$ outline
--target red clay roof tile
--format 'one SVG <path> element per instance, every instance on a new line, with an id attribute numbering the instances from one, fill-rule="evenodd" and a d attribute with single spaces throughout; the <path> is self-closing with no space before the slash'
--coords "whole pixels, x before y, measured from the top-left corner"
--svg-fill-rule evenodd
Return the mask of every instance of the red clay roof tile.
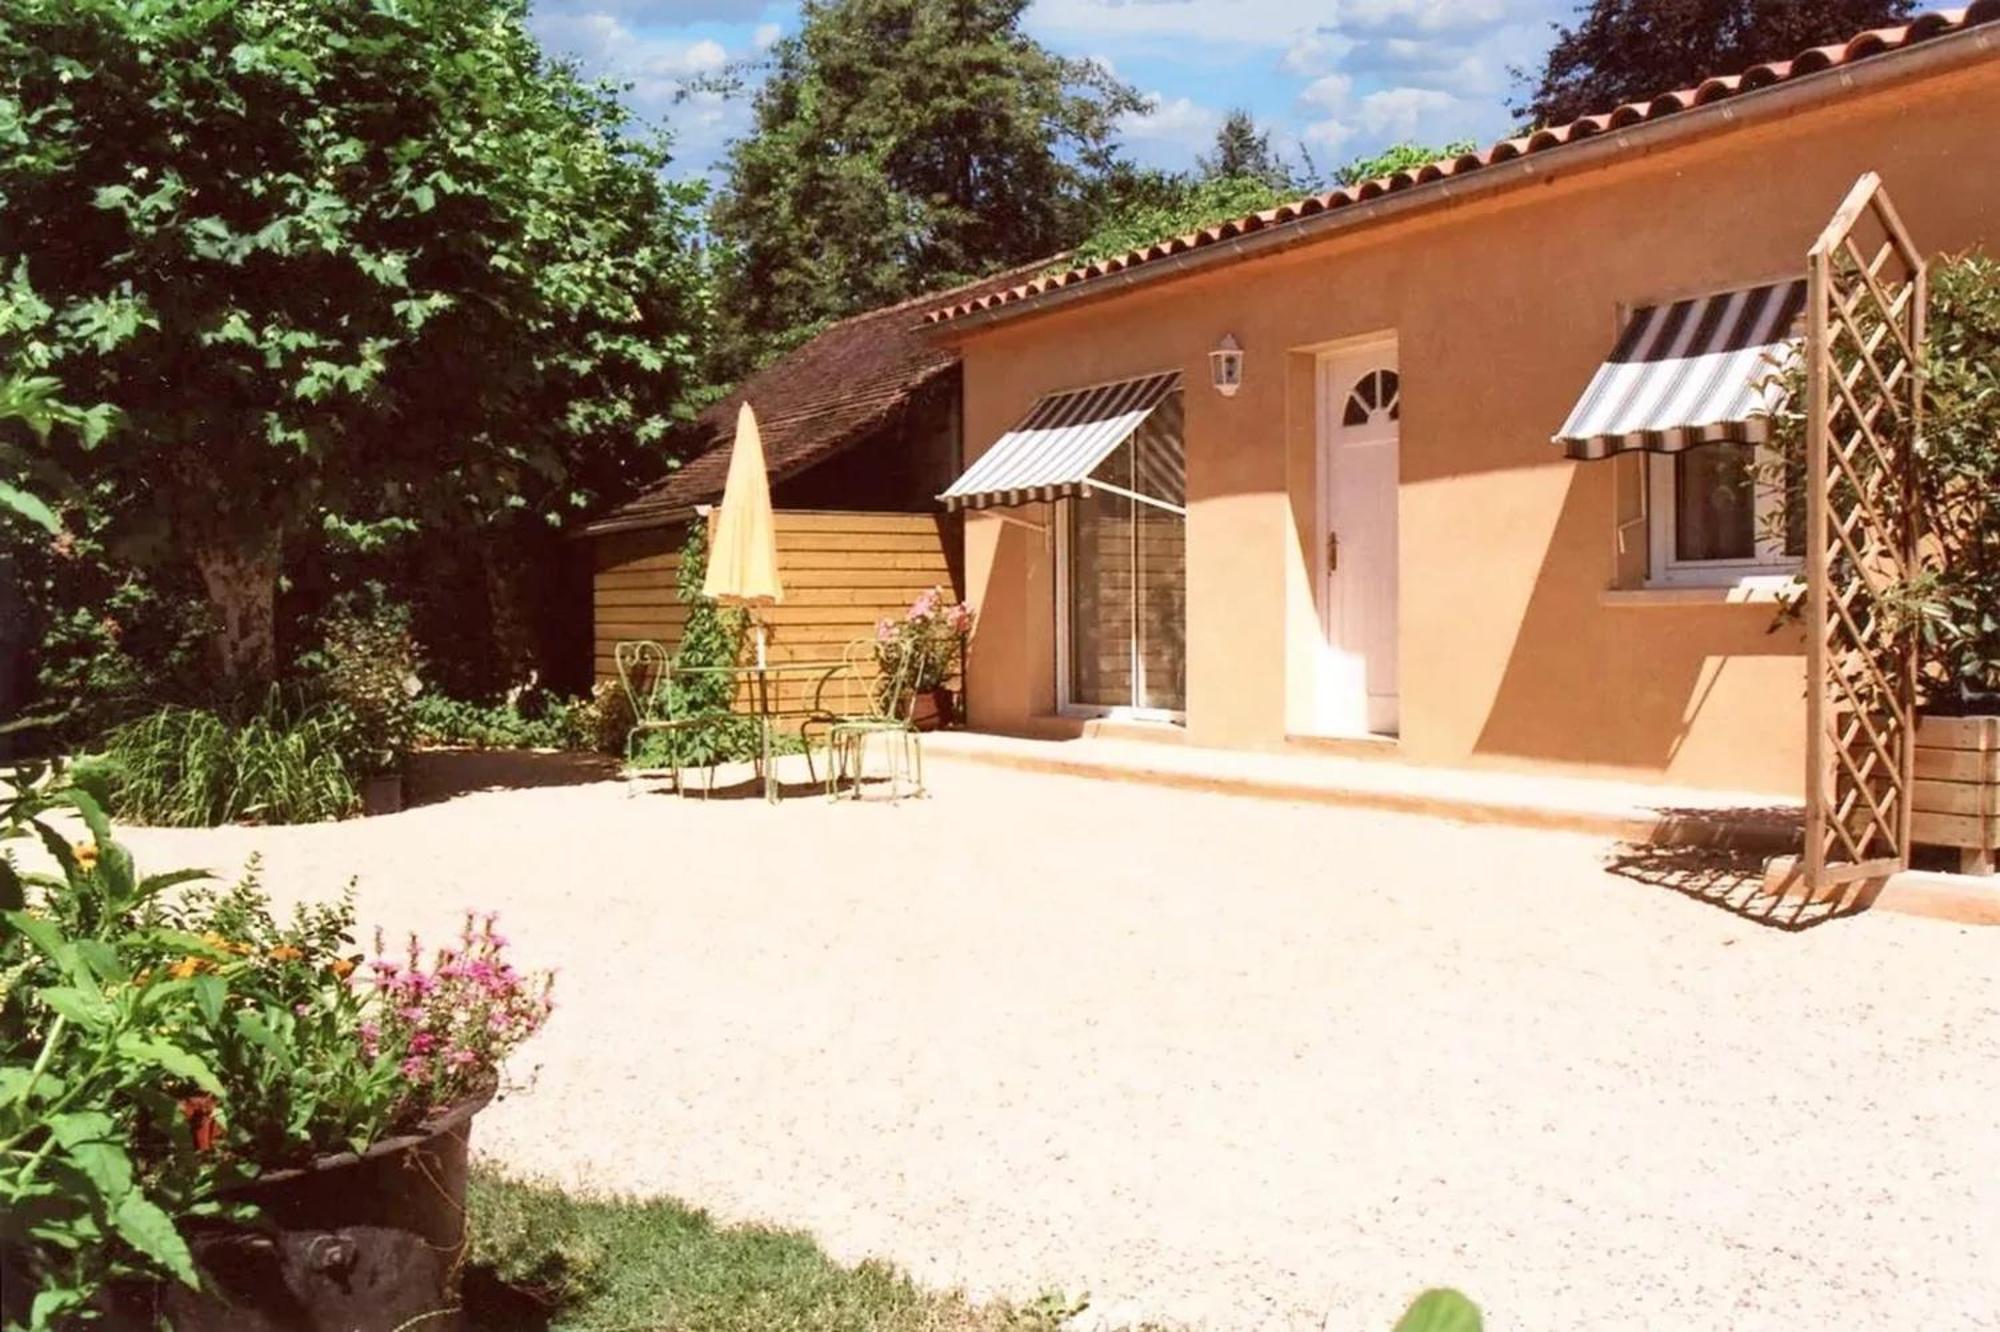
<path id="1" fill-rule="evenodd" d="M 757 414 L 773 483 L 795 475 L 865 439 L 894 418 L 914 393 L 958 364 L 957 351 L 937 344 L 912 325 L 916 311 L 953 297 L 970 298 L 1018 283 L 1023 275 L 1047 267 L 1046 259 L 943 292 L 934 292 L 841 320 L 739 384 L 731 393 L 699 414 L 692 427 L 694 452 L 682 466 L 590 526 L 597 531 L 670 520 L 694 506 L 719 500 L 724 486 L 738 405 L 747 398 Z"/>
<path id="2" fill-rule="evenodd" d="M 934 325 L 1098 279 L 1176 255 L 1407 189 L 1459 176 L 1606 132 L 1619 130 L 1781 82 L 1906 47 L 1946 34 L 2000 19 L 2000 0 L 1976 0 L 1967 8 L 1918 14 L 1905 24 L 1862 32 L 1844 43 L 1811 48 L 1786 61 L 1763 63 L 1736 74 L 1709 78 L 1694 86 L 1497 142 L 1488 148 L 1297 200 L 1144 246 L 1120 255 L 1015 285 L 971 295 L 925 313 L 924 323 Z"/>

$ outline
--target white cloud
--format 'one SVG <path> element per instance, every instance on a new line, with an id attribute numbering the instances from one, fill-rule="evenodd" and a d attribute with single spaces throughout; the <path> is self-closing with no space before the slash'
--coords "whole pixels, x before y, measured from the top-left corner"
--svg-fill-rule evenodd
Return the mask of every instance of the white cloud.
<path id="1" fill-rule="evenodd" d="M 757 26 L 753 33 L 752 46 L 759 51 L 766 50 L 776 43 L 782 33 L 780 24 L 768 22 Z"/>
<path id="2" fill-rule="evenodd" d="M 1360 127 L 1371 136 L 1384 136 L 1397 141 L 1414 140 L 1423 137 L 1421 127 L 1426 123 L 1450 112 L 1458 105 L 1458 99 L 1439 90 L 1413 87 L 1399 87 L 1371 93 L 1362 99 L 1359 108 Z"/>
<path id="3" fill-rule="evenodd" d="M 1401 142 L 1442 143 L 1476 133 L 1482 120 L 1490 117 L 1490 108 L 1432 87 L 1398 86 L 1357 95 L 1352 76 L 1334 73 L 1312 82 L 1301 95 L 1300 101 L 1311 117 L 1301 136 L 1308 147 L 1337 155 L 1353 148 L 1371 148 Z"/>
<path id="4" fill-rule="evenodd" d="M 1281 47 L 1313 25 L 1303 22 L 1295 0 L 1035 0 L 1026 20 L 1030 30 L 1049 38 L 1185 38 L 1232 45 Z"/>
<path id="5" fill-rule="evenodd" d="M 1296 35 L 1285 49 L 1279 60 L 1279 67 L 1286 73 L 1307 77 L 1328 73 L 1338 66 L 1357 46 L 1356 40 L 1322 27 Z"/>
<path id="6" fill-rule="evenodd" d="M 1500 21 L 1506 14 L 1505 0 L 1344 0 L 1337 11 L 1343 20 L 1360 27 L 1414 27 L 1426 33 L 1483 27 Z"/>
<path id="7" fill-rule="evenodd" d="M 536 35 L 545 45 L 583 61 L 588 66 L 613 77 L 630 79 L 643 84 L 649 80 L 674 80 L 718 70 L 728 63 L 728 53 L 720 43 L 710 38 L 687 41 L 641 35 L 609 12 L 539 14 L 531 22 Z"/>
<path id="8" fill-rule="evenodd" d="M 1143 159 L 1166 165 L 1184 165 L 1198 153 L 1208 149 L 1223 120 L 1223 114 L 1214 108 L 1200 104 L 1185 96 L 1169 98 L 1152 94 L 1146 111 L 1128 114 L 1120 118 L 1118 129 L 1122 138 Z"/>

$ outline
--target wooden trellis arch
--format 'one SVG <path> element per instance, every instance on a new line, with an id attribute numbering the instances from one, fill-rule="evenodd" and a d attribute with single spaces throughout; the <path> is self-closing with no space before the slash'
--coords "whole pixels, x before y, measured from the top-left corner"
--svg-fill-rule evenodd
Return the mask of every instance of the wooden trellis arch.
<path id="1" fill-rule="evenodd" d="M 1827 900 L 1848 885 L 1908 869 L 1919 662 L 1916 628 L 1898 613 L 1897 589 L 1920 570 L 1923 554 L 1917 482 L 1922 425 L 1927 277 L 1924 263 L 1876 174 L 1863 174 L 1812 247 L 1808 257 L 1806 524 L 1808 671 L 1807 803 L 1803 871 L 1809 900 Z"/>

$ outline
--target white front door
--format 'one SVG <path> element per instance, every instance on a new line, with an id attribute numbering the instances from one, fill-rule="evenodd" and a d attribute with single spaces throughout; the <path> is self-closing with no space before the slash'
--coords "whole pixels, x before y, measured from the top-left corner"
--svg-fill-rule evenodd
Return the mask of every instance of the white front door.
<path id="1" fill-rule="evenodd" d="M 1320 560 L 1319 592 L 1325 637 L 1318 710 L 1321 730 L 1332 735 L 1396 734 L 1398 727 L 1398 530 L 1400 386 L 1393 340 L 1324 355 L 1319 364 Z"/>

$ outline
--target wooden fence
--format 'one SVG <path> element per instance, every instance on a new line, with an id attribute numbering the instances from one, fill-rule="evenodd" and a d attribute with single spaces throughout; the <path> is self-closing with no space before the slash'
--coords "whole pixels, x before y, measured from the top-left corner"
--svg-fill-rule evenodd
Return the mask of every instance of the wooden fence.
<path id="1" fill-rule="evenodd" d="M 837 660 L 851 641 L 872 638 L 880 618 L 902 615 L 916 598 L 933 586 L 954 587 L 949 518 L 941 515 L 832 511 L 780 511 L 775 515 L 783 604 L 758 612 L 769 627 L 769 656 L 773 662 Z M 678 526 L 605 535 L 597 540 L 593 596 L 594 671 L 598 680 L 617 680 L 613 645 L 623 639 L 654 639 L 674 649 L 687 615 L 674 590 L 686 528 Z M 778 710 L 796 714 L 811 703 L 812 679 L 785 675 L 778 686 Z"/>

